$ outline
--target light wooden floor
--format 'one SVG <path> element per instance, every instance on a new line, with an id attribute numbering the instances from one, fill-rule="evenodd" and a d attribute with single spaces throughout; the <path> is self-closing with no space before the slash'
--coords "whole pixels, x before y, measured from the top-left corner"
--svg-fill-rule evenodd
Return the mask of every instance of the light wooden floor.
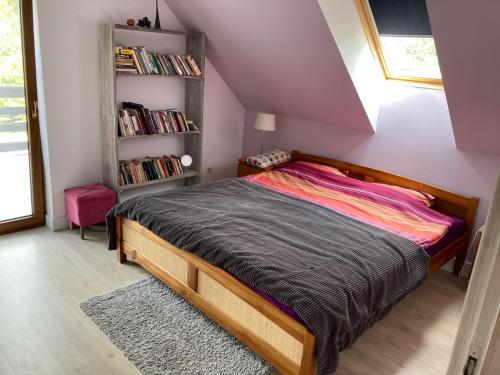
<path id="1" fill-rule="evenodd" d="M 77 230 L 54 233 L 42 228 L 0 237 L 0 374 L 70 374 L 77 373 L 100 374 L 138 374 L 137 370 L 80 310 L 79 303 L 90 297 L 141 279 L 148 274 L 139 267 L 131 264 L 119 265 L 115 260 L 115 252 L 106 251 L 104 232 L 88 231 L 88 240 L 81 241 Z M 357 374 L 370 375 L 399 374 L 440 375 L 445 373 L 447 360 L 450 353 L 465 293 L 465 282 L 442 270 L 433 276 L 421 287 L 400 304 L 388 317 L 374 326 L 351 348 L 342 353 L 338 375 Z"/>

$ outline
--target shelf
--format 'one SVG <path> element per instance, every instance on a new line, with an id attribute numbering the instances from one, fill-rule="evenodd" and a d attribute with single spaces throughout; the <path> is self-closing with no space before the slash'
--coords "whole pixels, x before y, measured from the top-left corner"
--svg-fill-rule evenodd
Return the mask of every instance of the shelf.
<path id="1" fill-rule="evenodd" d="M 116 141 L 120 143 L 136 139 L 140 139 L 158 137 L 170 136 L 183 135 L 201 135 L 201 131 L 192 131 L 188 132 L 176 132 L 168 133 L 150 134 L 146 135 L 126 136 L 118 136 Z"/>
<path id="2" fill-rule="evenodd" d="M 183 36 L 199 37 L 203 36 L 203 33 L 191 32 L 185 32 L 172 30 L 148 28 L 136 26 L 131 26 L 120 24 L 115 24 L 113 28 L 117 29 L 133 31 L 138 31 L 156 33 Z"/>
<path id="3" fill-rule="evenodd" d="M 175 75 L 157 74 L 143 74 L 128 72 L 120 71 L 116 71 L 116 75 L 118 76 L 122 75 L 127 76 L 135 76 L 139 77 L 146 76 L 153 76 L 167 78 L 172 78 L 189 79 L 193 80 L 202 81 L 203 80 L 203 76 L 198 76 L 200 77 L 194 76 Z"/>
<path id="4" fill-rule="evenodd" d="M 199 176 L 199 173 L 196 171 L 189 171 L 180 175 L 154 180 L 149 181 L 140 183 L 124 185 L 119 187 L 120 191 L 124 191 L 142 187 L 147 186 L 178 180 L 186 179 L 187 178 Z"/>

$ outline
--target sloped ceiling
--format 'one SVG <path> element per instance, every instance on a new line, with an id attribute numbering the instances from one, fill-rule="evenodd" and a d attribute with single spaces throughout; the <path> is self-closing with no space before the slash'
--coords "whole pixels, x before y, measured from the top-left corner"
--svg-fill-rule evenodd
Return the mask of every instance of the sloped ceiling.
<path id="1" fill-rule="evenodd" d="M 207 36 L 207 56 L 246 108 L 274 113 L 284 116 L 306 119 L 371 132 L 373 129 L 318 4 L 316 0 L 164 0 L 186 29 L 204 31 Z"/>
<path id="2" fill-rule="evenodd" d="M 432 29 L 438 53 L 441 70 L 457 148 L 489 153 L 500 154 L 500 24 L 498 18 L 500 14 L 500 0 L 427 0 Z"/>
<path id="3" fill-rule="evenodd" d="M 283 116 L 310 120 L 370 132 L 374 131 L 348 71 L 317 1 L 310 0 L 164 0 L 186 29 L 205 31 L 207 38 L 207 56 L 246 109 L 276 113 Z M 497 23 L 500 12 L 500 0 L 426 0 L 437 50 L 456 144 L 459 149 L 488 153 L 500 154 L 500 28 Z"/>

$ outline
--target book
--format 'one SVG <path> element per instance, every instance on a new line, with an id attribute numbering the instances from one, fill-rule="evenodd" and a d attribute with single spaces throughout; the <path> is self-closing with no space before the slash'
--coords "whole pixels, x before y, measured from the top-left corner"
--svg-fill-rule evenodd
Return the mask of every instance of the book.
<path id="1" fill-rule="evenodd" d="M 194 74 L 194 75 L 198 77 L 202 75 L 201 71 L 193 58 L 189 53 L 187 56 L 186 54 L 186 59 Z"/>
<path id="2" fill-rule="evenodd" d="M 123 47 L 118 46 L 114 48 L 115 58 L 115 67 L 117 72 L 122 72 L 140 74 L 148 74 L 189 76 L 200 77 L 202 73 L 191 54 L 182 55 L 178 54 L 165 54 L 154 52 L 147 50 L 145 46 Z"/>
<path id="3" fill-rule="evenodd" d="M 168 57 L 173 67 L 176 72 L 177 75 L 184 75 L 183 71 L 179 65 L 175 56 L 176 55 L 169 54 Z"/>
<path id="4" fill-rule="evenodd" d="M 185 75 L 189 76 L 192 74 L 189 68 L 186 64 L 183 59 L 180 55 L 177 55 L 175 56 L 178 62 L 178 63 L 182 70 L 184 74 Z"/>
<path id="5" fill-rule="evenodd" d="M 154 74 L 162 74 L 160 67 L 155 54 L 150 52 L 148 52 L 148 58 L 149 58 L 151 62 L 152 68 Z"/>
<path id="6" fill-rule="evenodd" d="M 151 181 L 182 175 L 184 171 L 180 162 L 180 158 L 174 155 L 164 155 L 160 157 L 145 157 L 140 159 L 126 160 L 120 160 L 119 164 L 120 180 L 120 185 L 123 186 Z"/>
<path id="7" fill-rule="evenodd" d="M 168 69 L 170 74 L 172 75 L 176 75 L 176 72 L 171 62 L 168 57 L 169 56 L 164 55 L 162 56 Z"/>
<path id="8" fill-rule="evenodd" d="M 158 53 L 156 53 L 154 54 L 158 65 L 160 69 L 161 74 L 166 75 L 168 75 L 168 73 L 165 67 L 160 54 Z"/>
<path id="9" fill-rule="evenodd" d="M 192 120 L 187 120 L 186 123 L 188 127 L 189 131 L 199 131 L 199 128 L 194 124 Z"/>
<path id="10" fill-rule="evenodd" d="M 124 72 L 128 73 L 137 74 L 137 69 L 135 68 L 116 68 L 116 71 L 119 72 Z"/>
<path id="11" fill-rule="evenodd" d="M 144 134 L 155 134 L 154 128 L 149 110 L 142 105 L 137 103 L 129 102 L 128 102 L 121 103 L 125 109 L 134 109 L 138 111 L 140 117 L 142 122 L 144 125 L 145 130 Z"/>
<path id="12" fill-rule="evenodd" d="M 144 56 L 143 53 L 143 47 L 142 47 L 138 46 L 140 47 L 135 47 L 132 49 L 136 52 L 136 56 L 137 58 L 139 63 L 140 69 L 142 72 L 142 74 L 149 74 L 149 70 Z"/>
<path id="13" fill-rule="evenodd" d="M 132 57 L 134 61 L 136 67 L 139 74 L 144 74 L 144 70 L 140 62 L 138 54 L 137 47 L 133 47 L 132 50 L 133 52 Z"/>
<path id="14" fill-rule="evenodd" d="M 118 109 L 118 133 L 119 137 L 172 133 L 182 133 L 200 130 L 194 124 L 192 120 L 189 120 L 185 113 L 173 109 L 159 110 L 151 110 L 146 108 L 141 104 L 130 102 L 122 102 L 122 108 Z"/>
<path id="15" fill-rule="evenodd" d="M 126 47 L 120 47 L 116 46 L 114 50 L 115 58 L 115 65 L 116 71 L 122 72 L 137 73 L 137 68 L 136 64 L 134 60 L 134 50 Z"/>
<path id="16" fill-rule="evenodd" d="M 170 61 L 166 55 L 161 55 L 161 56 L 163 60 L 165 65 L 166 65 L 168 72 L 168 74 L 173 75 L 177 74 L 176 73 L 175 70 L 172 65 Z"/>
<path id="17" fill-rule="evenodd" d="M 147 50 L 145 46 L 121 47 L 114 47 L 116 72 L 122 72 L 144 74 L 189 76 L 200 77 L 202 73 L 191 54 L 182 55 L 169 53 L 164 54 Z"/>

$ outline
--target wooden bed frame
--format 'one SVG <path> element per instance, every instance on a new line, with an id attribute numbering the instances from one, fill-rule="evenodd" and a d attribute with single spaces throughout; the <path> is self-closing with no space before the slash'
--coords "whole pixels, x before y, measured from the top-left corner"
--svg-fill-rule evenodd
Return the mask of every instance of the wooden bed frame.
<path id="1" fill-rule="evenodd" d="M 305 375 L 315 373 L 315 337 L 305 326 L 287 315 L 250 288 L 225 271 L 206 262 L 194 255 L 184 251 L 163 240 L 136 222 L 117 217 L 118 262 L 123 263 L 129 258 L 137 263 L 154 275 L 266 360 L 283 374 Z M 466 252 L 473 225 L 478 202 L 478 198 L 469 198 L 400 176 L 350 163 L 301 153 L 295 151 L 291 154 L 293 161 L 308 161 L 333 166 L 346 173 L 351 177 L 372 182 L 381 182 L 427 192 L 436 197 L 435 210 L 463 219 L 466 224 L 466 232 L 431 258 L 429 273 L 436 271 L 453 257 L 457 258 L 454 273 L 458 274 Z"/>

